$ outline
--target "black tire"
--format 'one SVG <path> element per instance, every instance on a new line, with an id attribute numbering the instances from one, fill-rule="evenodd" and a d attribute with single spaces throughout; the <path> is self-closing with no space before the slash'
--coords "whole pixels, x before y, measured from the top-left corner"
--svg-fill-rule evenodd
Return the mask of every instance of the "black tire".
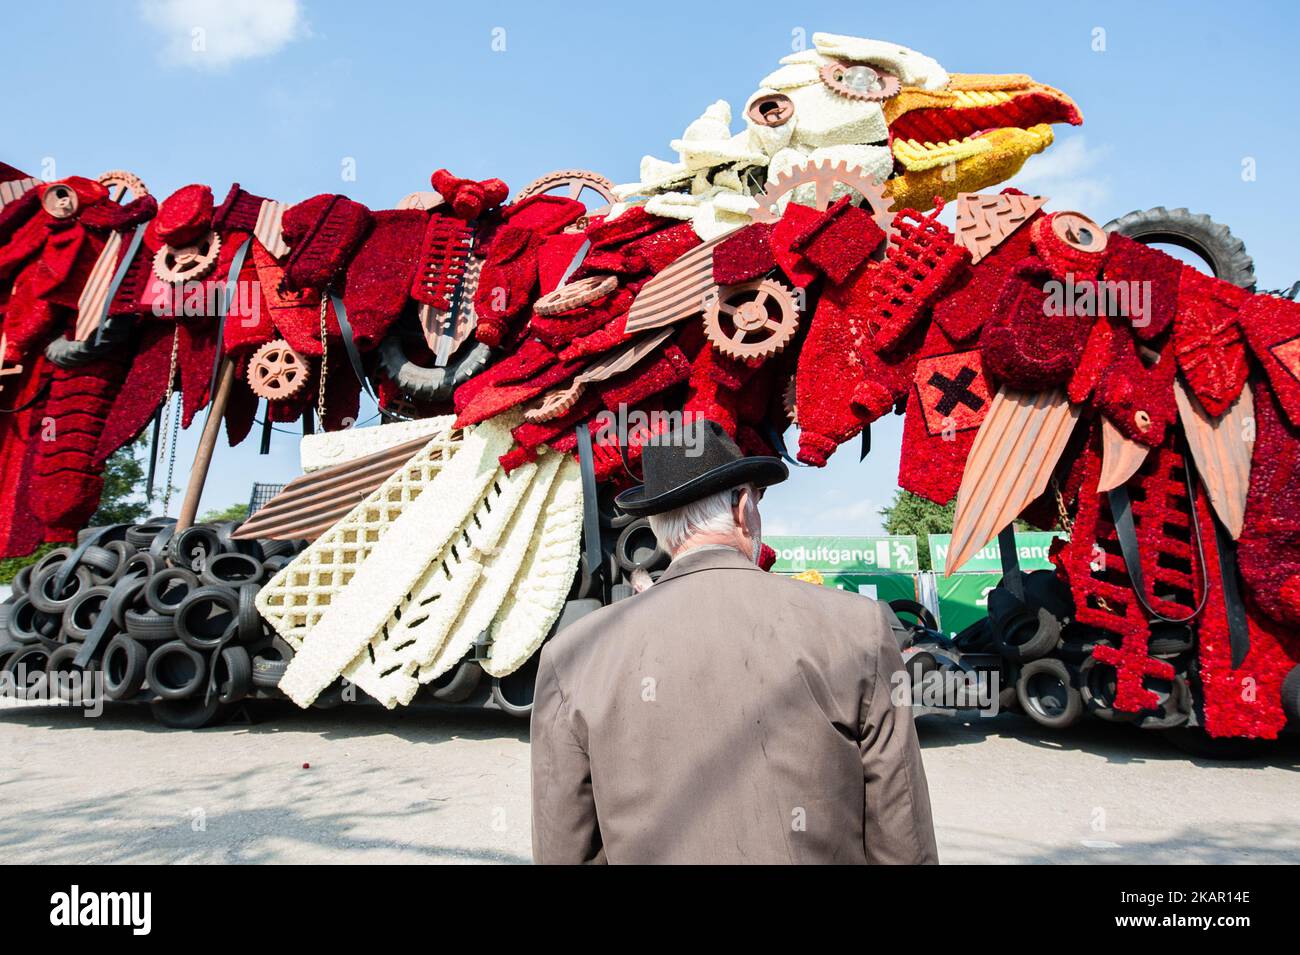
<path id="1" fill-rule="evenodd" d="M 30 579 L 34 581 L 37 575 L 54 565 L 64 563 L 73 553 L 71 548 L 65 546 L 54 549 L 43 556 L 35 563 Z"/>
<path id="2" fill-rule="evenodd" d="M 24 647 L 25 645 L 10 639 L 4 639 L 0 641 L 0 670 L 3 670 L 6 662 L 11 655 Z"/>
<path id="3" fill-rule="evenodd" d="M 1189 250 L 1205 260 L 1216 277 L 1248 290 L 1254 290 L 1255 280 L 1253 262 L 1242 241 L 1233 235 L 1228 227 L 1212 220 L 1208 215 L 1193 213 L 1184 208 L 1170 210 L 1162 206 L 1147 210 L 1130 212 L 1107 223 L 1104 228 L 1109 232 L 1117 232 L 1145 244 L 1167 243 Z"/>
<path id="4" fill-rule="evenodd" d="M 25 645 L 35 643 L 38 639 L 35 617 L 37 612 L 28 595 L 24 594 L 17 599 L 11 606 L 7 626 L 7 631 L 10 638 L 17 643 Z"/>
<path id="5" fill-rule="evenodd" d="M 647 519 L 641 518 L 627 524 L 619 534 L 614 549 L 614 555 L 618 566 L 629 576 L 634 570 L 643 569 L 648 572 L 666 566 L 672 557 L 659 545 Z"/>
<path id="6" fill-rule="evenodd" d="M 1300 664 L 1296 664 L 1291 669 L 1281 685 L 1281 706 L 1291 722 L 1300 722 Z"/>
<path id="7" fill-rule="evenodd" d="M 33 577 L 32 586 L 27 595 L 36 609 L 48 614 L 61 615 L 76 597 L 80 593 L 90 589 L 94 584 L 89 568 L 79 566 L 72 569 L 65 582 L 60 593 L 54 593 L 56 579 L 63 569 L 61 564 L 50 564 Z"/>
<path id="8" fill-rule="evenodd" d="M 295 552 L 294 542 L 285 540 L 260 540 L 258 543 L 262 552 L 262 558 L 264 562 L 274 558 L 281 557 L 291 558 Z"/>
<path id="9" fill-rule="evenodd" d="M 491 696 L 496 705 L 509 715 L 519 718 L 529 718 L 533 707 L 536 679 L 540 654 L 535 653 L 523 666 L 506 676 L 492 679 Z"/>
<path id="10" fill-rule="evenodd" d="M 1046 608 L 1033 609 L 1025 606 L 1001 588 L 995 588 L 989 595 L 989 613 L 994 646 L 1004 658 L 1013 662 L 1027 663 L 1047 656 L 1059 646 L 1061 635 L 1060 621 Z"/>
<path id="11" fill-rule="evenodd" d="M 213 666 L 218 698 L 222 703 L 234 703 L 244 699 L 252 690 L 252 662 L 245 647 L 236 645 L 224 647 L 219 655 L 214 658 Z"/>
<path id="12" fill-rule="evenodd" d="M 262 619 L 256 607 L 256 598 L 259 588 L 257 584 L 245 584 L 238 589 L 238 604 L 236 614 L 236 623 L 238 634 L 238 639 L 243 643 L 251 643 L 259 638 L 263 632 Z"/>
<path id="13" fill-rule="evenodd" d="M 205 525 L 194 525 L 177 533 L 170 542 L 167 554 L 168 562 L 174 567 L 182 567 L 196 573 L 201 573 L 208 561 L 222 551 L 218 534 L 212 527 Z"/>
<path id="14" fill-rule="evenodd" d="M 103 549 L 114 556 L 117 561 L 115 569 L 109 574 L 102 577 L 98 582 L 106 584 L 114 583 L 127 573 L 127 567 L 131 557 L 136 553 L 135 549 L 124 540 L 105 542 Z"/>
<path id="15" fill-rule="evenodd" d="M 255 686 L 263 688 L 276 688 L 294 654 L 293 650 L 279 635 L 267 637 L 248 649 L 252 659 L 253 671 L 252 679 Z"/>
<path id="16" fill-rule="evenodd" d="M 88 589 L 77 596 L 64 612 L 62 626 L 63 632 L 69 640 L 84 641 L 89 637 L 101 614 L 106 612 L 108 601 L 112 593 L 112 587 L 100 585 Z"/>
<path id="17" fill-rule="evenodd" d="M 107 604 L 107 609 L 117 627 L 122 630 L 126 630 L 126 611 L 143 609 L 143 602 L 140 597 L 147 582 L 144 578 L 132 577 L 125 580 L 120 580 L 114 587 L 111 595 Z"/>
<path id="18" fill-rule="evenodd" d="M 64 335 L 49 342 L 44 351 L 46 359 L 60 368 L 73 369 L 87 364 L 103 357 L 119 344 L 107 337 L 97 344 L 92 338 L 82 341 L 74 341 Z"/>
<path id="19" fill-rule="evenodd" d="M 492 355 L 492 349 L 483 343 L 474 341 L 451 358 L 445 367 L 425 367 L 411 360 L 406 353 L 402 334 L 395 329 L 382 340 L 378 349 L 379 365 L 383 372 L 403 394 L 418 401 L 448 401 L 456 388 L 487 367 Z"/>
<path id="20" fill-rule="evenodd" d="M 263 564 L 265 575 L 268 580 L 280 572 L 286 566 L 291 562 L 292 556 L 281 554 L 275 554 L 264 559 Z"/>
<path id="21" fill-rule="evenodd" d="M 132 698 L 138 694 L 145 678 L 148 654 L 143 645 L 128 635 L 118 634 L 109 643 L 105 650 L 101 665 L 104 681 L 105 693 L 109 699 L 120 701 Z"/>
<path id="22" fill-rule="evenodd" d="M 52 696 L 69 703 L 74 700 L 72 674 L 83 674 L 76 680 L 83 681 L 87 671 L 73 663 L 81 648 L 80 644 L 66 644 L 57 648 L 49 654 L 46 671 Z M 83 699 L 89 698 L 89 689 L 82 681 L 80 690 Z"/>
<path id="23" fill-rule="evenodd" d="M 1190 650 L 1194 644 L 1194 636 L 1190 626 L 1183 624 L 1171 624 L 1157 623 L 1152 625 L 1152 631 L 1148 643 L 1148 652 L 1151 656 L 1164 659 L 1175 657 Z"/>
<path id="24" fill-rule="evenodd" d="M 12 675 L 13 692 L 16 699 L 42 698 L 47 681 L 46 671 L 51 653 L 44 645 L 37 643 L 23 645 L 11 653 L 4 662 L 3 669 Z"/>
<path id="25" fill-rule="evenodd" d="M 121 562 L 120 556 L 116 553 L 98 545 L 90 545 L 82 553 L 79 560 L 79 564 L 88 568 L 98 583 L 102 583 L 117 571 Z"/>
<path id="26" fill-rule="evenodd" d="M 157 646 L 148 657 L 145 679 L 148 685 L 163 700 L 178 700 L 187 698 L 201 691 L 206 686 L 207 660 L 203 655 L 178 639 Z"/>
<path id="27" fill-rule="evenodd" d="M 265 571 L 261 561 L 249 555 L 238 553 L 222 553 L 208 559 L 200 575 L 201 580 L 205 585 L 236 588 L 249 583 L 257 583 Z"/>
<path id="28" fill-rule="evenodd" d="M 938 631 L 938 623 L 928 608 L 916 601 L 903 598 L 888 601 L 890 609 L 896 614 L 906 614 L 914 618 L 916 625 L 930 631 Z M 906 621 L 901 621 L 906 625 Z M 914 630 L 915 626 L 910 627 Z"/>
<path id="29" fill-rule="evenodd" d="M 199 578 L 191 572 L 182 568 L 173 567 L 164 570 L 149 578 L 143 590 L 142 596 L 148 608 L 157 614 L 169 617 L 175 614 L 180 605 L 188 594 L 199 587 Z"/>
<path id="30" fill-rule="evenodd" d="M 1116 710 L 1114 705 L 1117 688 L 1117 674 L 1114 667 L 1089 656 L 1080 666 L 1078 679 L 1080 695 L 1087 711 L 1107 722 L 1135 722 L 1139 714 Z"/>
<path id="31" fill-rule="evenodd" d="M 1042 726 L 1056 730 L 1065 729 L 1077 722 L 1083 712 L 1083 703 L 1079 690 L 1073 687 L 1068 669 L 1062 661 L 1054 658 L 1040 658 L 1026 663 L 1021 670 L 1016 686 L 1018 700 L 1025 714 Z"/>
<path id="32" fill-rule="evenodd" d="M 446 703 L 458 703 L 468 698 L 480 685 L 484 672 L 476 660 L 463 660 L 455 667 L 430 684 L 428 693 L 432 699 Z"/>
<path id="33" fill-rule="evenodd" d="M 1172 680 L 1148 679 L 1148 688 L 1156 692 L 1161 700 L 1154 711 L 1145 711 L 1140 715 L 1139 724 L 1143 730 L 1165 730 L 1178 728 L 1187 724 L 1191 716 L 1192 703 L 1190 690 L 1185 677 L 1181 674 L 1175 674 Z"/>
<path id="34" fill-rule="evenodd" d="M 126 632 L 135 639 L 143 643 L 154 643 L 174 640 L 177 635 L 175 625 L 172 617 L 159 614 L 152 610 L 136 610 L 132 609 L 125 612 L 124 617 Z"/>
<path id="35" fill-rule="evenodd" d="M 143 578 L 147 578 L 152 576 L 162 569 L 162 565 L 158 558 L 146 551 L 137 551 L 128 558 L 123 571 L 123 576 L 137 576 Z"/>
<path id="36" fill-rule="evenodd" d="M 0 604 L 0 634 L 7 633 L 8 625 L 12 607 L 17 598 L 11 595 Z"/>
<path id="37" fill-rule="evenodd" d="M 205 698 L 202 694 L 185 700 L 163 700 L 155 701 L 150 704 L 151 714 L 158 723 L 168 728 L 177 729 L 195 730 L 219 725 L 225 722 L 235 710 L 235 705 L 222 703 L 216 696 Z"/>
<path id="38" fill-rule="evenodd" d="M 174 617 L 176 632 L 180 639 L 196 650 L 204 651 L 213 649 L 219 645 L 235 620 L 238 609 L 238 596 L 231 588 L 220 586 L 202 586 L 190 592 L 178 607 Z"/>
<path id="39" fill-rule="evenodd" d="M 20 569 L 15 575 L 11 583 L 11 592 L 14 597 L 20 597 L 26 594 L 30 586 L 30 582 L 34 569 L 34 564 L 28 564 Z"/>
<path id="40" fill-rule="evenodd" d="M 175 524 L 174 519 L 157 518 L 146 521 L 127 529 L 125 536 L 126 541 L 140 551 L 159 556 L 154 546 L 161 540 L 164 544 L 174 534 Z"/>

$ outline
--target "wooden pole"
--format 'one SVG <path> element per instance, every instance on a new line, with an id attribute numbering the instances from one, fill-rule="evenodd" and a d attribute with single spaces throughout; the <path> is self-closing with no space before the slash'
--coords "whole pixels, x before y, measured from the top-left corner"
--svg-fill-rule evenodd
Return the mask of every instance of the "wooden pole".
<path id="1" fill-rule="evenodd" d="M 194 523 L 218 435 L 235 378 L 235 366 L 230 357 L 224 357 L 218 375 L 218 381 L 199 441 L 185 496 L 176 526 L 176 532 L 186 529 Z"/>

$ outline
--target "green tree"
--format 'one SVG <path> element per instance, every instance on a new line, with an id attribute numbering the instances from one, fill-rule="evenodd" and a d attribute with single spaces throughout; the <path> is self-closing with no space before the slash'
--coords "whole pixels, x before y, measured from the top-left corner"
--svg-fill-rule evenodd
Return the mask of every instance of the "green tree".
<path id="1" fill-rule="evenodd" d="M 890 534 L 916 535 L 918 547 L 918 563 L 921 571 L 928 571 L 932 569 L 928 539 L 929 534 L 951 533 L 955 509 L 955 498 L 946 505 L 939 505 L 905 490 L 898 489 L 890 505 L 880 510 L 886 532 Z"/>
<path id="2" fill-rule="evenodd" d="M 245 521 L 249 515 L 249 506 L 247 502 L 232 504 L 224 508 L 210 510 L 204 513 L 198 520 L 202 523 L 206 523 L 230 521 Z"/>
<path id="3" fill-rule="evenodd" d="M 144 497 L 145 465 L 141 452 L 147 448 L 147 441 L 142 437 L 122 447 L 106 460 L 103 474 L 104 484 L 99 506 L 90 519 L 90 526 L 137 522 L 148 515 L 150 506 Z"/>

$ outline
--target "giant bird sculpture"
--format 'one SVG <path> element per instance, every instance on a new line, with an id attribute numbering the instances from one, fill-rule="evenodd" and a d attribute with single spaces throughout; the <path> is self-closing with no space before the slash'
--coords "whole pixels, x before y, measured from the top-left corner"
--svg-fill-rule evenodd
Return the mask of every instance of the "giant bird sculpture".
<path id="1" fill-rule="evenodd" d="M 1282 296 L 1254 294 L 1248 257 L 1222 227 L 1182 211 L 1133 214 L 1104 229 L 1086 215 L 1000 185 L 1052 142 L 1052 124 L 1082 122 L 1071 98 L 1024 75 L 950 74 L 928 56 L 886 42 L 816 33 L 813 48 L 787 55 L 738 111 L 716 101 L 672 143 L 676 160 L 643 159 L 638 182 L 621 185 L 580 169 L 550 174 L 510 196 L 504 183 L 434 172 L 431 187 L 379 212 L 338 194 L 287 205 L 232 187 L 219 205 L 207 186 L 189 185 L 158 204 L 130 173 L 42 184 L 7 167 L 0 188 L 0 304 L 4 308 L 1 539 L 7 553 L 25 553 L 41 541 L 75 541 L 98 501 L 103 461 L 154 422 L 155 446 L 169 441 L 170 407 L 186 426 L 201 412 L 235 444 L 255 426 L 300 420 L 323 430 L 303 439 L 304 475 L 238 529 L 154 525 L 97 531 L 29 575 L 10 613 L 10 630 L 50 634 L 97 577 L 74 572 L 89 547 L 118 554 L 115 616 L 64 657 L 115 672 L 122 695 L 141 691 L 122 676 L 142 614 L 170 618 L 210 676 L 199 719 L 241 696 L 241 646 L 302 706 L 337 693 L 342 678 L 387 705 L 468 696 L 486 672 L 500 701 L 549 633 L 592 605 L 627 597 L 626 573 L 660 559 L 642 528 L 612 507 L 612 492 L 637 480 L 641 447 L 688 414 L 717 420 L 747 452 L 789 454 L 783 434 L 797 422 L 799 463 L 815 467 L 887 412 L 906 414 L 900 486 L 939 503 L 957 499 L 949 572 L 997 537 L 1012 555 L 1016 519 L 1069 532 L 1052 554 L 1057 570 L 1025 575 L 1008 559 L 985 626 L 935 647 L 949 658 L 993 650 L 1031 717 L 1064 726 L 1084 711 L 1162 729 L 1197 724 L 1216 737 L 1275 737 L 1300 704 L 1300 307 Z M 1151 247 L 1152 240 L 1188 245 L 1207 257 L 1212 276 Z M 388 425 L 353 429 L 361 390 L 373 390 Z M 953 230 L 936 219 L 945 201 L 958 204 Z"/>

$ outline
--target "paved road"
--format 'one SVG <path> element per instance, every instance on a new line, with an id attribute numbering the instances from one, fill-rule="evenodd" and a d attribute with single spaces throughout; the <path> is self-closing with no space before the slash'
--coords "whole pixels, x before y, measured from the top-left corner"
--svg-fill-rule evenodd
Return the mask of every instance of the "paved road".
<path id="1" fill-rule="evenodd" d="M 0 863 L 201 862 L 258 863 L 397 862 L 526 862 L 529 858 L 527 726 L 498 714 L 389 713 L 370 707 L 305 713 L 286 705 L 264 704 L 261 722 L 193 733 L 160 729 L 142 707 L 119 706 L 92 720 L 64 709 L 10 703 L 0 713 Z M 1062 736 L 1043 736 L 1025 718 L 1010 715 L 964 723 L 928 716 L 920 721 L 941 854 L 944 862 L 1300 862 L 1300 741 L 1293 737 L 1259 760 L 1229 765 L 1192 760 L 1138 730 L 1093 723 Z"/>

